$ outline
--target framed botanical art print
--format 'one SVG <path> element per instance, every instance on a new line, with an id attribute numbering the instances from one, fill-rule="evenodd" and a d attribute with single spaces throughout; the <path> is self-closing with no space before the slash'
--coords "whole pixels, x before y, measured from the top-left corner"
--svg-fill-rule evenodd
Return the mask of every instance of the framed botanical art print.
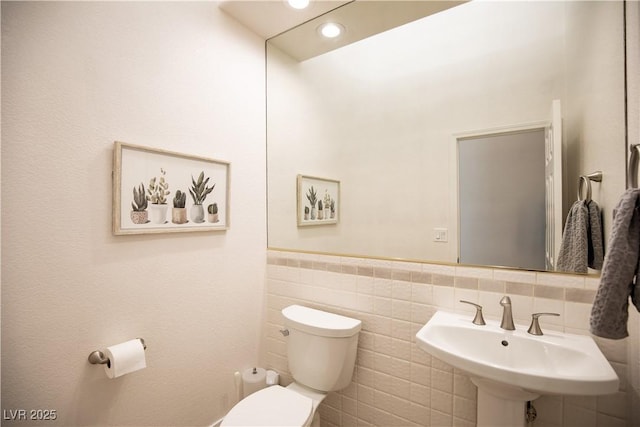
<path id="1" fill-rule="evenodd" d="M 229 228 L 229 163 L 217 160 L 119 142 L 114 142 L 113 194 L 113 232 L 117 235 L 225 230 Z"/>
<path id="2" fill-rule="evenodd" d="M 339 219 L 340 193 L 340 182 L 336 180 L 302 175 L 297 175 L 297 226 L 311 226 L 318 225 L 337 224 Z"/>

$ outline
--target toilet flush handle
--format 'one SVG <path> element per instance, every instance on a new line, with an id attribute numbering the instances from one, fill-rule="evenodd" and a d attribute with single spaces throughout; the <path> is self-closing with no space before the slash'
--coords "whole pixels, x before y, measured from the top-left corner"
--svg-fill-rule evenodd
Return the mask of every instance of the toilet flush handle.
<path id="1" fill-rule="evenodd" d="M 289 335 L 289 330 L 287 329 L 280 329 L 280 333 L 284 336 L 285 336 L 285 337 Z"/>

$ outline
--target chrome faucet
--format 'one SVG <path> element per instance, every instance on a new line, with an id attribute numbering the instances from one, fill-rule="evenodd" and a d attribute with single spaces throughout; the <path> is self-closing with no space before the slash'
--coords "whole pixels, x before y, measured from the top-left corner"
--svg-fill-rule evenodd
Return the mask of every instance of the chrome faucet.
<path id="1" fill-rule="evenodd" d="M 515 330 L 513 319 L 511 301 L 509 296 L 504 296 L 500 301 L 500 305 L 503 306 L 503 314 L 501 323 L 500 328 L 507 330 Z"/>

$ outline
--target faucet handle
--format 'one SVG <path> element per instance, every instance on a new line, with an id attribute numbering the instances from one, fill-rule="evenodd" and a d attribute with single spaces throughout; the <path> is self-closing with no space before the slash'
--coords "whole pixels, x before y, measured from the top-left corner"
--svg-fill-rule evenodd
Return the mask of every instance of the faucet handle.
<path id="1" fill-rule="evenodd" d="M 543 333 L 541 329 L 539 324 L 539 320 L 538 320 L 540 316 L 560 316 L 560 314 L 558 313 L 548 313 L 544 312 L 542 313 L 533 313 L 532 315 L 532 319 L 531 324 L 527 332 L 530 334 L 539 336 L 543 335 Z"/>
<path id="2" fill-rule="evenodd" d="M 477 325 L 486 325 L 485 321 L 482 314 L 482 306 L 478 304 L 468 301 L 464 300 L 460 300 L 461 303 L 469 304 L 475 307 L 476 308 L 476 312 L 475 316 L 473 320 L 473 323 Z"/>

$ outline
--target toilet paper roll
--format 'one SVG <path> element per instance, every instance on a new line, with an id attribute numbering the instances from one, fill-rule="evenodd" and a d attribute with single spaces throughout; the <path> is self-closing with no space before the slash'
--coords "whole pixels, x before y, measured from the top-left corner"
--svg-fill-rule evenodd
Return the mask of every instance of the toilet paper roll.
<path id="1" fill-rule="evenodd" d="M 129 341 L 108 347 L 105 352 L 105 356 L 109 359 L 109 363 L 105 365 L 105 372 L 109 378 L 116 378 L 129 373 L 142 369 L 146 367 L 145 351 L 142 342 L 138 339 L 134 339 Z"/>
<path id="2" fill-rule="evenodd" d="M 262 368 L 252 368 L 244 371 L 242 376 L 243 386 L 243 396 L 246 397 L 249 395 L 266 387 L 266 370 Z"/>
<path id="3" fill-rule="evenodd" d="M 266 373 L 266 382 L 267 386 L 276 385 L 280 384 L 279 383 L 279 373 L 273 370 L 267 370 Z"/>

